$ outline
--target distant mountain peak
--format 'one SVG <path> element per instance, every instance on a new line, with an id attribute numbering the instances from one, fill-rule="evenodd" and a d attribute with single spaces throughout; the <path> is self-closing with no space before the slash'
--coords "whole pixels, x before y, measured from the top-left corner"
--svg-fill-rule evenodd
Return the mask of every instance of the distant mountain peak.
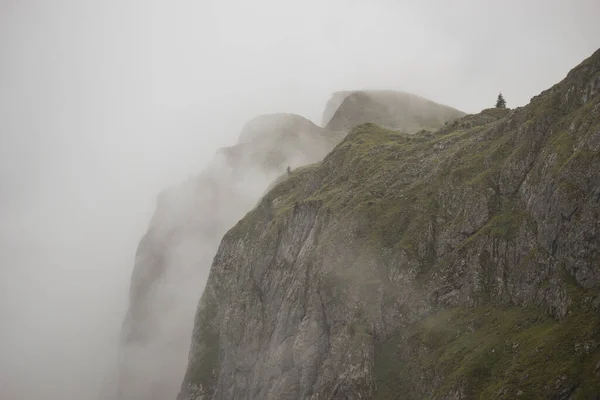
<path id="1" fill-rule="evenodd" d="M 390 129 L 397 130 L 407 133 L 414 133 L 420 130 L 434 130 L 440 128 L 447 122 L 462 117 L 465 113 L 453 108 L 407 92 L 388 90 L 359 90 L 357 91 L 345 91 L 335 92 L 326 105 L 322 120 L 325 127 L 332 130 L 348 131 L 360 123 L 372 122 Z"/>
<path id="2" fill-rule="evenodd" d="M 304 130 L 313 131 L 322 129 L 311 121 L 299 115 L 291 113 L 270 113 L 257 116 L 246 123 L 242 129 L 239 138 L 239 143 L 244 143 L 252 141 L 275 137 L 287 134 L 298 134 Z"/>

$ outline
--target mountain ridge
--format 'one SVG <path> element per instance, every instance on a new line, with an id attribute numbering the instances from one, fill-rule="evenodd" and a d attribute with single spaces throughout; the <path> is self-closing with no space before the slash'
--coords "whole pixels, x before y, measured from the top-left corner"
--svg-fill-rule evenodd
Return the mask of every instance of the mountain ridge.
<path id="1" fill-rule="evenodd" d="M 327 129 L 347 131 L 359 124 L 369 122 L 376 123 L 387 128 L 407 133 L 413 133 L 423 129 L 428 130 L 435 130 L 441 128 L 445 123 L 466 115 L 465 113 L 448 106 L 437 103 L 423 97 L 406 92 L 387 90 L 360 90 L 356 91 L 344 91 L 334 93 L 326 106 L 323 116 L 323 124 Z"/>
<path id="2" fill-rule="evenodd" d="M 207 271 L 222 236 L 247 210 L 252 208 L 268 186 L 275 178 L 284 174 L 287 167 L 318 161 L 342 138 L 340 133 L 330 132 L 292 114 L 271 114 L 252 121 L 263 124 L 248 135 L 248 125 L 242 129 L 242 137 L 234 146 L 220 149 L 205 170 L 186 181 L 163 190 L 157 197 L 157 205 L 147 232 L 140 241 L 136 254 L 129 292 L 129 307 L 123 323 L 120 345 L 121 357 L 118 375 L 118 399 L 162 400 L 176 396 L 186 366 L 194 314 L 207 275 Z"/>
<path id="3" fill-rule="evenodd" d="M 197 312 L 188 367 L 178 399 L 299 398 L 307 399 L 412 398 L 466 399 L 482 396 L 486 398 L 589 398 L 600 395 L 600 273 L 597 261 L 600 248 L 600 49 L 572 70 L 563 81 L 534 97 L 529 105 L 512 110 L 488 110 L 447 124 L 440 131 L 403 134 L 369 123 L 357 126 L 319 163 L 297 169 L 264 196 L 257 207 L 225 234 L 213 263 Z"/>
<path id="4" fill-rule="evenodd" d="M 206 267 L 210 266 L 223 234 L 252 208 L 273 183 L 285 178 L 288 168 L 295 170 L 305 165 L 321 160 L 348 133 L 320 127 L 300 115 L 288 113 L 272 113 L 255 117 L 243 126 L 237 143 L 220 149 L 204 171 L 182 183 L 163 190 L 157 197 L 157 206 L 146 233 L 140 242 L 136 254 L 129 292 L 129 307 L 123 322 L 120 349 L 122 356 L 119 364 L 117 398 L 131 400 L 141 399 L 148 400 L 175 397 L 185 371 L 194 314 L 206 277 Z"/>

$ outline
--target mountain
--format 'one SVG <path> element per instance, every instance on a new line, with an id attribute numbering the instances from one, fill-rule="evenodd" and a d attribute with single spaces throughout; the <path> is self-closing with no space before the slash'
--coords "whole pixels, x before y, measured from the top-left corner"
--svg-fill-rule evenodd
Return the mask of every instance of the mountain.
<path id="1" fill-rule="evenodd" d="M 329 129 L 339 131 L 348 131 L 355 126 L 363 123 L 372 122 L 387 128 L 407 133 L 414 133 L 420 130 L 435 130 L 441 128 L 445 123 L 461 117 L 466 114 L 455 109 L 409 93 L 394 91 L 349 91 L 334 93 L 326 106 L 323 116 L 323 125 Z"/>
<path id="2" fill-rule="evenodd" d="M 206 280 L 208 271 L 223 235 L 255 205 L 271 186 L 285 178 L 287 167 L 293 169 L 322 160 L 343 138 L 348 132 L 320 127 L 300 116 L 287 113 L 259 115 L 242 128 L 237 144 L 219 150 L 207 169 L 197 176 L 164 191 L 158 196 L 156 209 L 147 232 L 138 245 L 130 286 L 129 307 L 123 323 L 118 374 L 117 395 L 107 397 L 127 400 L 146 400 L 174 398 L 178 391 L 186 368 L 195 311 Z"/>
<path id="3" fill-rule="evenodd" d="M 218 150 L 218 155 L 224 158 L 227 164 L 233 168 L 252 168 L 257 166 L 266 171 L 273 170 L 284 171 L 288 165 L 295 167 L 306 164 L 308 160 L 320 160 L 345 136 L 344 132 L 325 129 L 298 115 L 281 113 L 263 115 L 255 118 L 244 126 L 237 145 Z"/>
<path id="4" fill-rule="evenodd" d="M 451 122 L 436 132 L 400 133 L 368 122 L 354 128 L 321 162 L 296 169 L 288 176 L 282 177 L 249 213 L 225 234 L 216 254 L 196 314 L 187 369 L 178 399 L 459 399 L 486 398 L 594 399 L 600 395 L 600 49 L 568 74 L 564 80 L 533 98 L 527 106 L 512 110 L 495 108 Z M 343 130 L 345 123 L 330 123 L 326 126 Z M 343 103 L 332 120 L 339 120 Z"/>
<path id="5" fill-rule="evenodd" d="M 237 145 L 219 150 L 207 169 L 195 177 L 162 192 L 158 197 L 156 210 L 147 232 L 138 245 L 130 287 L 129 308 L 123 324 L 120 349 L 121 353 L 118 375 L 118 399 L 131 400 L 164 400 L 177 395 L 186 366 L 195 311 L 207 277 L 208 270 L 223 234 L 252 208 L 275 179 L 285 173 L 288 166 L 292 168 L 321 160 L 342 138 L 343 134 L 326 130 L 299 116 L 288 114 L 272 114 L 256 118 L 244 127 Z"/>

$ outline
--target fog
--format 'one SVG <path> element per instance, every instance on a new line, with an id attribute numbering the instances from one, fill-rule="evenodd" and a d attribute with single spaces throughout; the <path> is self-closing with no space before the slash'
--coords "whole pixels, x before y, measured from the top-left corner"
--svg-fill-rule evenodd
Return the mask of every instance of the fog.
<path id="1" fill-rule="evenodd" d="M 445 1 L 287 1 L 95 0 L 0 0 L 0 323 L 0 399 L 94 399 L 108 378 L 126 308 L 136 246 L 148 226 L 159 191 L 201 171 L 219 147 L 234 144 L 244 123 L 259 114 L 280 111 L 298 113 L 319 124 L 327 100 L 333 91 L 349 89 L 396 89 L 411 92 L 471 113 L 493 105 L 498 91 L 502 91 L 510 108 L 526 104 L 530 98 L 563 78 L 567 71 L 600 47 L 600 5 L 597 0 L 455 1 L 450 8 Z"/>

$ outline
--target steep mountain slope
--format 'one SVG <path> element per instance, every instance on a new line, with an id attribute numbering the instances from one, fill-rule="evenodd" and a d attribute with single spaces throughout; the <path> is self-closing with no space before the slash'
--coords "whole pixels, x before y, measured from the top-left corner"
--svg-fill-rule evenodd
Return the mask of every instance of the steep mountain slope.
<path id="1" fill-rule="evenodd" d="M 357 125 L 368 122 L 375 123 L 381 126 L 407 133 L 414 133 L 422 129 L 429 130 L 435 130 L 441 128 L 445 123 L 461 117 L 466 114 L 455 109 L 423 98 L 409 93 L 394 91 L 357 91 L 353 92 L 339 92 L 334 94 L 329 101 L 323 115 L 324 125 L 329 129 L 337 131 L 348 131 Z"/>
<path id="2" fill-rule="evenodd" d="M 596 53 L 570 72 L 562 82 L 533 98 L 528 106 L 513 110 L 490 110 L 455 121 L 435 133 L 400 134 L 368 123 L 355 128 L 322 162 L 298 169 L 277 184 L 246 217 L 225 235 L 215 258 L 196 315 L 188 368 L 178 399 L 420 399 L 521 398 L 592 399 L 600 393 L 600 53 Z"/>
<path id="3" fill-rule="evenodd" d="M 342 138 L 341 134 L 328 131 L 301 117 L 289 114 L 273 114 L 257 118 L 244 128 L 238 144 L 220 151 L 208 168 L 198 176 L 161 193 L 148 231 L 139 244 L 130 286 L 130 306 L 123 325 L 119 379 L 119 399 L 140 400 L 175 398 L 186 367 L 195 310 L 206 279 L 208 270 L 223 234 L 249 210 L 253 207 L 273 180 L 284 173 L 288 165 L 293 167 L 321 160 Z"/>

